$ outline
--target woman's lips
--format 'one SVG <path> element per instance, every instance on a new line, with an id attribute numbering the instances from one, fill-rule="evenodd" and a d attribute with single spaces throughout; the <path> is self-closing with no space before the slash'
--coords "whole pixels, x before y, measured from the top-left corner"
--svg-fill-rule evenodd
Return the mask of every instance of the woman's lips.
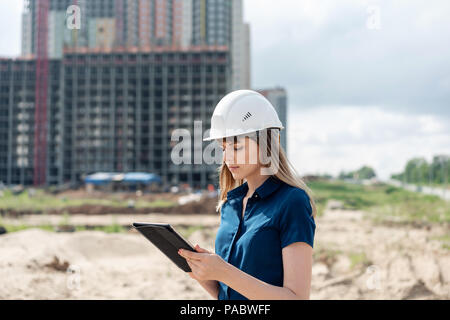
<path id="1" fill-rule="evenodd" d="M 233 171 L 234 170 L 238 169 L 240 167 L 238 166 L 230 166 L 229 169 Z"/>

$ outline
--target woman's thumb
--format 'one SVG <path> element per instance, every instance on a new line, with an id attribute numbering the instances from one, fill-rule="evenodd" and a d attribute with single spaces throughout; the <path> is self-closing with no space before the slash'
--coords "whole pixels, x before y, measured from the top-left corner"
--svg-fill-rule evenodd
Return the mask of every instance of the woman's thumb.
<path id="1" fill-rule="evenodd" d="M 195 250 L 196 248 L 197 252 L 204 253 L 209 253 L 209 251 L 200 247 L 197 243 L 195 247 Z"/>

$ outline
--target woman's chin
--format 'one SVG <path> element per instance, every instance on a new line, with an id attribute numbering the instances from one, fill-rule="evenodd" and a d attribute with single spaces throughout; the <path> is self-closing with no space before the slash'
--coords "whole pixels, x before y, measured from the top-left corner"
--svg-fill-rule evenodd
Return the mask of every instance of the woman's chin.
<path id="1" fill-rule="evenodd" d="M 235 180 L 237 180 L 242 179 L 240 174 L 236 172 L 232 172 L 232 175 Z"/>

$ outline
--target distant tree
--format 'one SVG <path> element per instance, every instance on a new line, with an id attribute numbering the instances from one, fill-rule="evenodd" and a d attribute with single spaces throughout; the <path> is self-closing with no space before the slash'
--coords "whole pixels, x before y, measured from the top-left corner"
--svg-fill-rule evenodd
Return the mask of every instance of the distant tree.
<path id="1" fill-rule="evenodd" d="M 356 178 L 357 179 L 370 179 L 377 176 L 376 175 L 375 172 L 373 168 L 366 166 L 364 166 L 355 172 Z"/>
<path id="2" fill-rule="evenodd" d="M 430 183 L 435 184 L 443 184 L 448 182 L 448 178 L 450 174 L 450 157 L 446 155 L 436 155 L 430 164 L 422 157 L 417 157 L 409 160 L 404 168 L 403 172 L 391 175 L 391 179 L 394 179 L 408 183 L 419 184 L 426 184 Z"/>
<path id="3" fill-rule="evenodd" d="M 355 179 L 359 180 L 366 179 L 370 179 L 377 176 L 374 170 L 374 169 L 368 166 L 364 166 L 359 169 L 355 171 L 351 171 L 347 173 L 343 171 L 340 172 L 338 176 L 339 179 Z"/>
<path id="4" fill-rule="evenodd" d="M 338 176 L 338 179 L 349 179 L 353 177 L 352 173 L 348 172 L 350 173 L 346 173 L 343 171 L 341 171 Z"/>

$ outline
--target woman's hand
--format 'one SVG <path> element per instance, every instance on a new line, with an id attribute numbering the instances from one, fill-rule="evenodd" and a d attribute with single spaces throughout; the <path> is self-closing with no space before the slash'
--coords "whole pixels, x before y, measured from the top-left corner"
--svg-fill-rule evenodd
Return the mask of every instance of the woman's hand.
<path id="1" fill-rule="evenodd" d="M 193 252 L 189 250 L 180 249 L 178 253 L 185 258 L 192 271 L 188 273 L 191 278 L 202 281 L 207 280 L 215 280 L 219 281 L 220 277 L 223 273 L 227 263 L 218 255 L 200 247 L 196 244 L 195 248 L 198 252 Z"/>

